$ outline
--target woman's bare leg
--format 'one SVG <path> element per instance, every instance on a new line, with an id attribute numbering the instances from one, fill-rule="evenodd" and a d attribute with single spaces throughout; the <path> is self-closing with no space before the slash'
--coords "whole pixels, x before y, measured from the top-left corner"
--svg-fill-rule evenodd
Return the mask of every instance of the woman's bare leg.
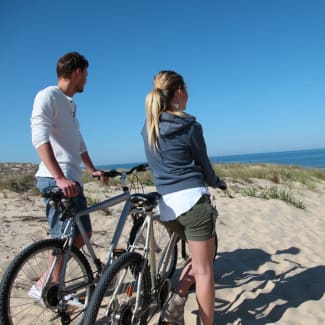
<path id="1" fill-rule="evenodd" d="M 196 296 L 199 308 L 199 312 L 201 323 L 201 325 L 214 325 L 214 308 L 215 298 L 214 277 L 214 273 L 213 262 L 215 251 L 215 237 L 205 241 L 188 241 L 188 243 L 192 258 L 192 271 L 195 279 L 196 285 Z"/>

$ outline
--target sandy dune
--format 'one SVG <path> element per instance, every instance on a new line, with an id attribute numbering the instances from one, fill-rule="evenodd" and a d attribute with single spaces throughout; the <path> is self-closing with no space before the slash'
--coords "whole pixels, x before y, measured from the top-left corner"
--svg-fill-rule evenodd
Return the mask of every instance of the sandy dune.
<path id="1" fill-rule="evenodd" d="M 258 324 L 315 325 L 325 324 L 325 265 L 324 261 L 325 235 L 325 183 L 320 182 L 315 190 L 311 191 L 298 186 L 294 190 L 295 196 L 304 202 L 306 210 L 297 208 L 279 200 L 265 200 L 242 196 L 239 192 L 233 191 L 232 199 L 217 190 L 210 190 L 216 199 L 216 204 L 220 214 L 217 224 L 217 230 L 219 238 L 219 253 L 215 263 L 215 287 L 216 291 L 215 312 L 215 324 L 244 324 L 253 325 Z M 20 249 L 31 242 L 48 236 L 48 227 L 43 215 L 43 203 L 41 197 L 4 191 L 0 195 L 0 218 L 2 226 L 0 230 L 0 275 L 2 275 L 7 265 Z M 103 255 L 117 221 L 117 213 L 121 207 L 117 207 L 107 215 L 101 212 L 93 214 L 94 242 L 98 245 L 97 249 Z M 186 308 L 186 324 L 197 324 L 197 306 L 194 293 L 190 293 Z M 113 194 L 116 189 L 101 189 L 98 185 L 86 184 L 86 194 L 96 199 Z M 149 324 L 156 324 L 158 315 L 154 315 Z"/>

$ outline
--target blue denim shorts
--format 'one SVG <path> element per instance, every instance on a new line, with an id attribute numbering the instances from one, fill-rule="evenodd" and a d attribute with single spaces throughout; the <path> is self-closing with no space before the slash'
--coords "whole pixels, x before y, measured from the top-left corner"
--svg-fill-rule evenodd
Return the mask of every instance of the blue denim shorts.
<path id="1" fill-rule="evenodd" d="M 45 199 L 46 211 L 46 215 L 50 229 L 50 233 L 52 238 L 61 237 L 62 232 L 64 228 L 64 223 L 59 219 L 60 213 L 57 209 L 49 205 L 49 199 Z M 48 187 L 53 186 L 57 186 L 56 182 L 54 178 L 46 177 L 37 177 L 37 186 L 40 191 L 42 191 Z M 87 207 L 87 201 L 84 195 L 83 189 L 81 186 L 78 196 L 73 198 L 76 204 L 77 211 L 81 210 Z M 89 214 L 83 215 L 80 219 L 83 226 L 86 232 L 86 233 L 91 232 L 92 229 Z M 80 232 L 77 226 L 76 229 L 75 236 L 79 236 Z"/>

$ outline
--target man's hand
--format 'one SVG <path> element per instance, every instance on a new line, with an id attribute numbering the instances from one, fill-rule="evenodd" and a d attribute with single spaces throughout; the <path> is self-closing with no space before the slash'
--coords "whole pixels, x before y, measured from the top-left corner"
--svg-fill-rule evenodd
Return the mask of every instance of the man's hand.
<path id="1" fill-rule="evenodd" d="M 102 182 L 106 184 L 109 182 L 109 178 L 105 176 L 104 177 L 104 172 L 100 170 L 95 170 L 92 174 L 93 177 L 97 177 L 100 181 L 101 182 Z"/>
<path id="2" fill-rule="evenodd" d="M 66 197 L 74 197 L 78 195 L 80 190 L 80 188 L 79 184 L 63 177 L 62 178 L 56 179 L 57 186 L 62 189 L 63 192 Z"/>

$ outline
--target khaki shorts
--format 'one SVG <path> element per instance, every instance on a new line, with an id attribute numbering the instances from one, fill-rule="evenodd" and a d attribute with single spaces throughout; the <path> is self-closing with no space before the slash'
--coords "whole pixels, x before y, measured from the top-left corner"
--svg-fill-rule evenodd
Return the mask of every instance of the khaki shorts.
<path id="1" fill-rule="evenodd" d="M 209 195 L 203 195 L 200 199 L 191 209 L 180 216 L 175 220 L 169 221 L 164 223 L 170 230 L 176 233 L 184 240 L 198 241 L 202 241 L 207 240 L 211 238 L 215 235 L 215 225 L 218 213 L 215 207 L 211 203 Z"/>

